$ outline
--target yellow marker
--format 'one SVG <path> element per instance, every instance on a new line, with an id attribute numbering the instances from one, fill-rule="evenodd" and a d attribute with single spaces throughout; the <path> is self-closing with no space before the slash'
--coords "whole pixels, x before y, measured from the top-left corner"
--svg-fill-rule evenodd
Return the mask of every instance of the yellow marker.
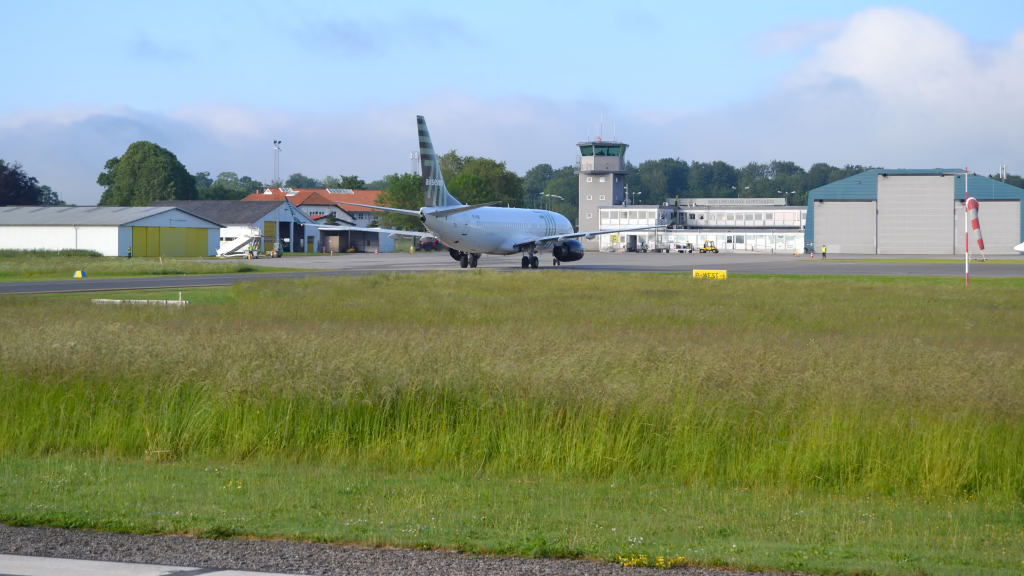
<path id="1" fill-rule="evenodd" d="M 86 274 L 83 270 L 79 270 L 74 273 L 74 274 L 73 278 L 77 279 L 82 278 L 86 278 Z"/>
<path id="2" fill-rule="evenodd" d="M 706 279 L 727 280 L 727 270 L 695 270 L 693 272 L 693 279 Z"/>

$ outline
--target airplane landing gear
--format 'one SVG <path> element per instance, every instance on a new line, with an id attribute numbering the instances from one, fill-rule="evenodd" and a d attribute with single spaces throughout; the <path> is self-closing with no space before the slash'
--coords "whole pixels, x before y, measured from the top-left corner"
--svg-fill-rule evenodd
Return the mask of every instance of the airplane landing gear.
<path id="1" fill-rule="evenodd" d="M 552 266 L 560 266 L 560 262 L 556 257 L 555 259 L 554 257 Z"/>
<path id="2" fill-rule="evenodd" d="M 521 263 L 523 269 L 528 268 L 530 265 L 530 259 L 529 257 L 524 255 L 522 258 Z"/>
<path id="3" fill-rule="evenodd" d="M 530 261 L 531 268 L 535 269 L 539 268 L 539 259 L 537 256 L 533 256 Z"/>
<path id="4" fill-rule="evenodd" d="M 475 268 L 478 266 L 478 262 L 480 258 L 480 254 L 475 253 L 470 255 L 469 261 L 469 265 L 471 268 Z"/>
<path id="5" fill-rule="evenodd" d="M 460 258 L 460 267 L 463 268 L 467 268 L 469 264 L 469 257 L 467 254 L 463 253 Z"/>

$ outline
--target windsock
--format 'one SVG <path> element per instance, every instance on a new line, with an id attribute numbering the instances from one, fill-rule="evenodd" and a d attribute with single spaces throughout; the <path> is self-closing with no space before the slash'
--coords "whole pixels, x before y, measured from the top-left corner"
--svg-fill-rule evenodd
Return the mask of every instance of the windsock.
<path id="1" fill-rule="evenodd" d="M 967 199 L 966 207 L 971 224 L 971 227 L 976 236 L 979 249 L 983 251 L 985 249 L 978 216 L 979 203 L 973 196 Z"/>

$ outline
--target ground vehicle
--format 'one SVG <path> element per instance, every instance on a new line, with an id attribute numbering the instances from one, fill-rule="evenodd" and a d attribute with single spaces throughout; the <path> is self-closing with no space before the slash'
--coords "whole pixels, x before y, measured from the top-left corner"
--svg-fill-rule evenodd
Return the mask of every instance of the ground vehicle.
<path id="1" fill-rule="evenodd" d="M 689 241 L 684 243 L 680 243 L 672 245 L 672 249 L 680 253 L 692 253 L 694 250 L 693 246 Z"/>
<path id="2" fill-rule="evenodd" d="M 435 238 L 425 237 L 421 238 L 419 244 L 415 246 L 417 250 L 430 251 L 435 250 L 439 251 L 445 248 L 441 242 Z"/>
<path id="3" fill-rule="evenodd" d="M 713 241 L 707 240 L 709 241 L 705 241 L 704 245 L 700 248 L 699 253 L 706 253 L 711 252 L 718 253 L 719 251 L 715 245 Z"/>

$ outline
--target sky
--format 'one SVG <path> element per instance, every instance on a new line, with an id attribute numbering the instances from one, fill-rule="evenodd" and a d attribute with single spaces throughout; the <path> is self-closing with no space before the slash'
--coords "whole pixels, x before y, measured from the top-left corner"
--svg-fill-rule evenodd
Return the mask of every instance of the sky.
<path id="1" fill-rule="evenodd" d="M 122 155 L 132 141 L 150 140 L 174 152 L 190 172 L 234 172 L 268 182 L 273 174 L 273 140 L 282 140 L 281 175 L 357 175 L 368 181 L 410 168 L 409 153 L 418 148 L 414 116 L 425 115 L 436 149 L 497 159 L 519 174 L 542 162 L 558 167 L 574 163 L 577 143 L 599 135 L 631 144 L 626 159 L 724 160 L 740 167 L 751 161 L 791 160 L 805 167 L 817 162 L 903 168 L 965 167 L 990 175 L 1005 163 L 1012 174 L 1024 171 L 1024 7 L 1015 1 L 797 2 L 598 1 L 588 2 L 309 2 L 295 1 L 57 2 L 38 0 L 4 6 L 6 55 L 0 101 L 0 159 L 20 164 L 70 203 L 95 204 L 102 190 L 95 182 L 106 160 Z"/>

